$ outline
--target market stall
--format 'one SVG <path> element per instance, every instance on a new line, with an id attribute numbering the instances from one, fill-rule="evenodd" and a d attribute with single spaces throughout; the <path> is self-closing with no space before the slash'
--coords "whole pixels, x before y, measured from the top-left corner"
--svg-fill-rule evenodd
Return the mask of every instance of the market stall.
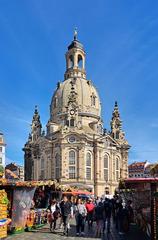
<path id="1" fill-rule="evenodd" d="M 132 200 L 133 209 L 134 211 L 135 221 L 140 228 L 150 237 L 150 239 L 154 240 L 158 239 L 158 186 L 158 178 L 131 178 L 124 180 L 120 185 L 120 195 L 126 200 Z"/>
<path id="2" fill-rule="evenodd" d="M 68 187 L 64 187 L 59 184 L 55 181 L 50 180 L 48 181 L 21 181 L 23 182 L 17 181 L 11 181 L 1 178 L 0 181 L 0 188 L 6 191 L 8 199 L 9 199 L 8 212 L 9 215 L 12 220 L 10 227 L 10 232 L 20 232 L 26 229 L 28 230 L 33 227 L 34 228 L 38 227 L 47 222 L 47 208 L 51 199 L 55 198 L 60 201 L 62 197 L 62 192 L 70 190 Z"/>
<path id="3" fill-rule="evenodd" d="M 12 233 L 19 232 L 26 230 L 30 230 L 30 229 L 39 227 L 47 222 L 47 208 L 49 204 L 51 199 L 55 199 L 59 201 L 62 199 L 63 195 L 69 195 L 75 198 L 80 197 L 86 197 L 91 196 L 94 194 L 86 189 L 80 189 L 80 186 L 61 185 L 55 181 L 50 180 L 40 181 L 21 181 L 8 180 L 4 178 L 0 178 L 0 189 L 6 191 L 7 197 L 9 201 L 8 207 L 8 214 L 12 221 L 9 227 L 9 231 Z"/>

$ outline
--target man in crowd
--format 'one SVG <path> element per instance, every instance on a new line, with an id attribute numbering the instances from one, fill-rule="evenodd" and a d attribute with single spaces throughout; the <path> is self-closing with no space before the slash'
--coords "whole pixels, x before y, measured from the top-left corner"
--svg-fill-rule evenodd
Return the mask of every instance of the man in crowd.
<path id="1" fill-rule="evenodd" d="M 106 228 L 106 221 L 107 223 L 107 232 L 110 233 L 111 218 L 112 208 L 112 204 L 110 199 L 106 198 L 105 199 L 105 200 L 103 204 L 104 206 L 104 217 L 103 230 L 103 234 Z"/>
<path id="2" fill-rule="evenodd" d="M 64 230 L 63 234 L 66 235 L 68 235 L 68 226 L 70 218 L 71 217 L 73 216 L 73 212 L 72 203 L 68 200 L 67 196 L 64 196 L 62 202 L 60 204 L 61 215 L 64 226 Z"/>

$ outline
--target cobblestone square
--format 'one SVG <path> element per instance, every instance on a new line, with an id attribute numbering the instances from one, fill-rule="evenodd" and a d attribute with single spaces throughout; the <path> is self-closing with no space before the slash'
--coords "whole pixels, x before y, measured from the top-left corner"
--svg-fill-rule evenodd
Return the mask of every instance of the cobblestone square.
<path id="1" fill-rule="evenodd" d="M 49 225 L 47 225 L 39 229 L 35 230 L 31 232 L 26 232 L 19 234 L 12 235 L 7 237 L 7 240 L 37 240 L 35 239 L 42 240 L 65 240 L 63 239 L 70 240 L 77 240 L 75 239 L 84 240 L 94 240 L 92 239 L 101 240 L 99 239 L 106 240 L 148 240 L 148 239 L 140 230 L 131 228 L 130 232 L 126 235 L 119 235 L 115 228 L 114 224 L 111 225 L 111 232 L 108 234 L 106 233 L 99 238 L 98 239 L 95 235 L 96 224 L 94 222 L 93 228 L 89 231 L 88 232 L 88 227 L 86 223 L 85 228 L 85 237 L 78 237 L 76 236 L 75 221 L 73 218 L 71 221 L 71 227 L 68 238 L 67 236 L 63 236 L 62 230 L 56 230 L 56 232 L 55 233 L 51 233 L 49 229 Z"/>

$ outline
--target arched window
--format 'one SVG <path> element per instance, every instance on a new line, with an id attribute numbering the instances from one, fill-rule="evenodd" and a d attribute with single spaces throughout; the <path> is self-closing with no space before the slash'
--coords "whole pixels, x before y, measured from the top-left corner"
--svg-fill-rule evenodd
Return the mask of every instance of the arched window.
<path id="1" fill-rule="evenodd" d="M 91 169 L 92 161 L 91 154 L 88 152 L 86 156 L 86 178 L 87 180 L 91 180 L 91 176 L 92 178 L 91 173 Z"/>
<path id="2" fill-rule="evenodd" d="M 74 119 L 72 119 L 74 118 L 70 119 L 70 127 L 74 127 Z"/>
<path id="3" fill-rule="evenodd" d="M 93 94 L 91 97 L 91 106 L 95 106 L 96 104 L 96 96 Z"/>
<path id="4" fill-rule="evenodd" d="M 60 177 L 60 157 L 59 153 L 56 153 L 55 158 L 55 179 L 59 179 Z"/>
<path id="5" fill-rule="evenodd" d="M 104 158 L 104 180 L 107 181 L 109 180 L 109 160 L 108 155 L 105 155 Z"/>
<path id="6" fill-rule="evenodd" d="M 83 59 L 81 55 L 78 55 L 78 67 L 82 69 L 83 67 Z"/>
<path id="7" fill-rule="evenodd" d="M 56 108 L 58 103 L 58 100 L 56 96 L 54 99 L 54 108 Z"/>
<path id="8" fill-rule="evenodd" d="M 73 55 L 70 55 L 69 57 L 69 61 L 68 68 L 73 68 L 74 64 L 74 59 Z"/>
<path id="9" fill-rule="evenodd" d="M 76 152 L 73 150 L 72 149 L 69 153 L 69 179 L 75 179 L 76 177 Z"/>
<path id="10" fill-rule="evenodd" d="M 116 139 L 119 139 L 119 131 L 116 131 Z"/>
<path id="11" fill-rule="evenodd" d="M 65 120 L 65 125 L 68 126 L 69 126 L 69 120 Z"/>
<path id="12" fill-rule="evenodd" d="M 115 167 L 116 171 L 115 170 L 116 174 L 115 172 L 116 180 L 117 181 L 119 181 L 120 174 L 118 173 L 120 173 L 119 168 L 119 159 L 120 158 L 116 157 Z"/>
<path id="13" fill-rule="evenodd" d="M 76 161 L 76 156 L 74 155 L 76 155 L 74 150 L 71 150 L 69 153 L 69 165 L 75 165 L 76 164 L 75 159 Z"/>

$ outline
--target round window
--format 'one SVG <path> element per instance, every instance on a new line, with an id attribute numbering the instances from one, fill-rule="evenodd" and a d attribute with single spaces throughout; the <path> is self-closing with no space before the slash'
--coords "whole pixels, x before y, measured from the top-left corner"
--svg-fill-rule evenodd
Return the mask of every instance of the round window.
<path id="1" fill-rule="evenodd" d="M 76 140 L 75 136 L 70 136 L 69 138 L 69 142 L 72 143 L 74 143 Z"/>

